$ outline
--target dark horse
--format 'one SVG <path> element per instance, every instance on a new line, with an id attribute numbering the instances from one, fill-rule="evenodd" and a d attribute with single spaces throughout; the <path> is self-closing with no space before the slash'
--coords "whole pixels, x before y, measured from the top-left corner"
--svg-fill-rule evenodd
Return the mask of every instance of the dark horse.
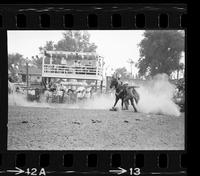
<path id="1" fill-rule="evenodd" d="M 115 100 L 115 102 L 113 107 L 114 109 L 116 105 L 120 98 L 121 100 L 121 105 L 123 110 L 123 106 L 124 102 L 127 110 L 128 108 L 128 103 L 129 105 L 128 101 L 130 100 L 131 104 L 133 107 L 135 112 L 137 112 L 137 110 L 134 104 L 134 99 L 136 103 L 137 104 L 139 100 L 139 95 L 136 90 L 135 91 L 136 86 L 127 86 L 127 85 L 122 83 L 121 81 L 114 77 L 112 77 L 111 84 L 110 83 L 110 88 L 116 87 L 115 88 L 116 92 L 115 97 L 116 95 Z"/>

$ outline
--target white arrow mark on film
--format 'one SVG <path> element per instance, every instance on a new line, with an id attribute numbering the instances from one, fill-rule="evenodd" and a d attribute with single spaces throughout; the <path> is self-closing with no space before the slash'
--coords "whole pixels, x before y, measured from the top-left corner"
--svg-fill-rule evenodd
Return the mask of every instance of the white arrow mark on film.
<path id="1" fill-rule="evenodd" d="M 119 175 L 120 174 L 122 174 L 128 171 L 122 168 L 118 167 L 119 170 L 109 170 L 109 172 L 111 172 L 115 173 Z"/>
<path id="2" fill-rule="evenodd" d="M 25 172 L 25 171 L 17 167 L 14 168 L 17 170 L 7 170 L 7 172 L 11 172 L 16 174 L 14 175 L 17 175 Z"/>
<path id="3" fill-rule="evenodd" d="M 5 171 L 1 170 L 0 169 L 0 174 L 3 173 L 5 173 Z"/>

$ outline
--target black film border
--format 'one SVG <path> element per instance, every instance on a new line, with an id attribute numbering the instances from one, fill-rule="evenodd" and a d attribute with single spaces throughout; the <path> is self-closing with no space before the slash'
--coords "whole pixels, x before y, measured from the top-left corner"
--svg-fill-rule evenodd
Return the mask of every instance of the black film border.
<path id="1" fill-rule="evenodd" d="M 142 29 L 150 29 L 154 30 L 159 29 L 174 29 L 187 30 L 187 4 L 109 4 L 103 4 L 57 5 L 45 5 L 39 4 L 27 5 L 23 5 L 0 5 L 0 12 L 0 69 L 1 75 L 0 79 L 1 83 L 0 85 L 1 99 L 3 103 L 0 110 L 1 115 L 0 122 L 0 175 L 16 174 L 20 169 L 25 172 L 29 168 L 35 168 L 39 169 L 44 168 L 48 175 L 63 174 L 69 174 L 78 175 L 82 174 L 107 175 L 114 175 L 121 171 L 116 171 L 110 172 L 110 170 L 115 170 L 126 169 L 126 174 L 130 174 L 130 168 L 141 168 L 141 175 L 186 175 L 187 161 L 187 155 L 186 151 L 7 151 L 7 116 L 8 112 L 7 87 L 7 30 L 70 30 L 74 29 L 97 30 L 124 30 L 129 29 L 133 30 Z"/>

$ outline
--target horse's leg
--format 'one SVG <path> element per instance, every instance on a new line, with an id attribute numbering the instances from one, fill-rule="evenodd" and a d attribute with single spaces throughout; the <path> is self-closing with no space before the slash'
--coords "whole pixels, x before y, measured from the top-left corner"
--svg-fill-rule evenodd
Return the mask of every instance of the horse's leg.
<path id="1" fill-rule="evenodd" d="M 125 106 L 125 110 L 128 110 L 128 104 L 129 106 L 128 101 L 127 99 L 126 101 L 124 101 Z"/>
<path id="2" fill-rule="evenodd" d="M 131 102 L 132 107 L 133 106 L 135 112 L 137 112 L 137 110 L 134 104 L 134 101 L 132 97 L 130 100 Z"/>
<path id="3" fill-rule="evenodd" d="M 115 102 L 113 108 L 115 107 L 119 99 L 116 95 L 116 97 Z"/>
<path id="4" fill-rule="evenodd" d="M 122 97 L 121 102 L 121 107 L 123 111 L 123 107 L 124 101 Z"/>
<path id="5" fill-rule="evenodd" d="M 128 103 L 129 97 L 127 95 L 124 99 L 125 109 L 128 110 L 128 109 L 129 101 Z"/>
<path id="6" fill-rule="evenodd" d="M 62 103 L 64 103 L 64 96 L 65 92 L 63 90 L 62 99 Z"/>
<path id="7" fill-rule="evenodd" d="M 137 97 L 133 97 L 136 103 L 137 104 L 138 104 L 139 98 Z"/>
<path id="8" fill-rule="evenodd" d="M 46 101 L 48 104 L 49 100 L 49 95 L 50 94 L 46 95 Z"/>
<path id="9" fill-rule="evenodd" d="M 135 91 L 137 90 L 132 90 L 132 94 L 134 99 L 136 103 L 137 104 L 138 104 L 139 98 L 139 94 Z"/>

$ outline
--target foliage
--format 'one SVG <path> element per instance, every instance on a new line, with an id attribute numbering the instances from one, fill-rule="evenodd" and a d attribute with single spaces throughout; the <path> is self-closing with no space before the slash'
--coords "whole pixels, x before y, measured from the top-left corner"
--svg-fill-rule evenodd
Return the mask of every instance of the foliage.
<path id="1" fill-rule="evenodd" d="M 130 76 L 126 68 L 127 67 L 121 67 L 123 68 L 118 68 L 115 70 L 115 74 L 120 75 L 121 75 L 121 79 L 123 80 L 124 79 L 128 79 Z"/>
<path id="2" fill-rule="evenodd" d="M 17 73 L 20 67 L 24 66 L 26 62 L 26 61 L 21 54 L 17 53 L 13 54 L 9 54 L 8 57 L 8 69 L 9 79 L 13 81 L 14 82 L 18 81 Z"/>
<path id="3" fill-rule="evenodd" d="M 35 57 L 33 56 L 31 61 L 34 66 L 36 66 L 36 67 L 41 69 L 42 67 L 42 57 L 39 57 L 37 54 Z"/>
<path id="4" fill-rule="evenodd" d="M 63 35 L 64 38 L 62 40 L 58 41 L 58 43 L 54 45 L 56 51 L 57 50 L 65 51 L 80 52 L 95 52 L 97 47 L 94 43 L 91 43 L 89 42 L 90 38 L 90 34 L 86 31 L 66 31 Z"/>
<path id="5" fill-rule="evenodd" d="M 178 105 L 179 105 L 181 113 L 182 112 L 186 111 L 185 110 L 185 80 L 186 79 L 182 78 L 178 80 L 177 79 L 176 86 L 178 90 L 178 91 L 173 98 L 174 98 L 174 102 Z"/>
<path id="6" fill-rule="evenodd" d="M 150 75 L 151 76 L 155 75 L 159 73 L 165 73 L 169 75 L 174 71 L 179 69 L 180 67 L 179 63 L 180 61 L 181 55 L 184 50 L 184 33 L 181 32 L 176 30 L 172 30 L 168 31 L 167 30 L 153 31 L 149 31 L 149 30 L 144 32 L 144 39 L 139 43 L 140 51 L 140 56 L 139 60 L 137 64 L 139 69 L 139 72 L 140 76 L 146 76 Z"/>
<path id="7" fill-rule="evenodd" d="M 185 79 L 183 77 L 181 80 L 180 78 L 177 82 L 177 87 L 179 91 L 181 91 L 185 92 Z"/>
<path id="8" fill-rule="evenodd" d="M 63 39 L 59 40 L 55 45 L 53 41 L 47 41 L 44 47 L 39 47 L 39 49 L 41 53 L 45 50 L 49 50 L 50 51 L 54 50 L 58 51 L 62 51 L 81 52 L 95 52 L 97 48 L 97 46 L 93 43 L 90 42 L 90 34 L 86 31 L 73 31 L 69 30 L 63 33 Z M 32 60 L 33 64 L 40 68 L 42 64 L 42 57 L 33 57 Z M 54 63 L 59 63 L 60 59 L 58 56 L 54 61 Z"/>

